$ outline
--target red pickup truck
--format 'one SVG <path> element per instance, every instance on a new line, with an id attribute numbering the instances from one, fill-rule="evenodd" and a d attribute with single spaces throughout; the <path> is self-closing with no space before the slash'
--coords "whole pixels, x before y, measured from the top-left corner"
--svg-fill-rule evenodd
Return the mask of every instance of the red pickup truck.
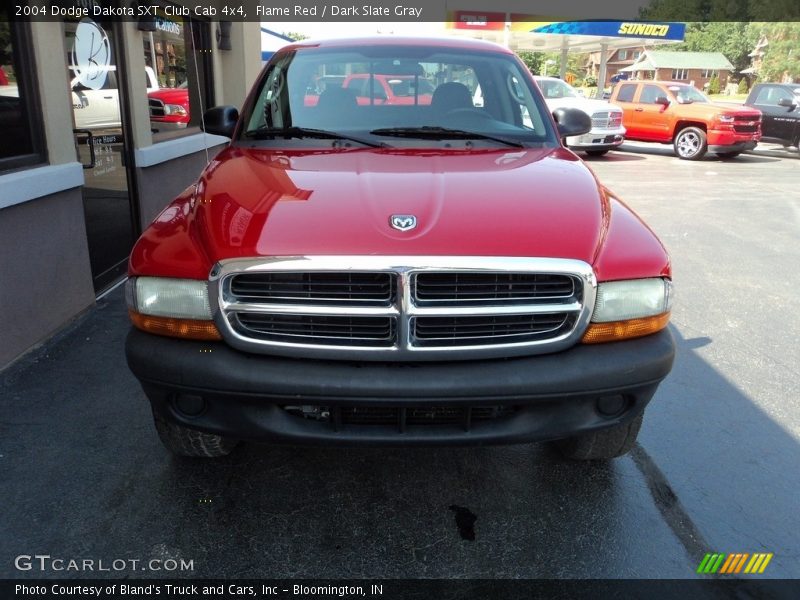
<path id="1" fill-rule="evenodd" d="M 714 103 L 692 86 L 684 83 L 652 81 L 618 82 L 609 101 L 623 108 L 623 124 L 627 130 L 626 139 L 640 141 L 673 144 L 676 155 L 683 160 L 699 160 L 708 152 L 716 153 L 720 158 L 729 159 L 738 156 L 741 152 L 755 148 L 761 136 L 761 112 L 751 108 Z"/>
<path id="2" fill-rule="evenodd" d="M 231 451 L 239 440 L 315 444 L 399 445 L 488 444 L 553 440 L 566 456 L 577 459 L 608 459 L 626 453 L 635 442 L 646 406 L 673 363 L 674 343 L 668 328 L 672 291 L 670 258 L 657 236 L 560 140 L 589 132 L 592 120 L 582 110 L 561 107 L 550 112 L 525 64 L 506 48 L 474 40 L 383 37 L 296 43 L 274 54 L 241 109 L 217 106 L 204 114 L 205 130 L 232 140 L 146 230 L 131 251 L 126 296 L 133 327 L 126 341 L 127 362 L 148 396 L 161 442 L 178 455 L 219 457 Z M 360 104 L 347 88 L 327 88 L 313 107 L 305 105 L 306 90 L 327 71 L 352 72 L 367 65 L 376 73 L 440 75 L 428 105 Z M 468 81 L 481 88 L 486 102 L 476 108 Z"/>

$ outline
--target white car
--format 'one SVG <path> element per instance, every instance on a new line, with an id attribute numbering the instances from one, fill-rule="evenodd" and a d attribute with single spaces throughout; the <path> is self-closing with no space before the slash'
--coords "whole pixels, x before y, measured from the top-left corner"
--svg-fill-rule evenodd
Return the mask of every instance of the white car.
<path id="1" fill-rule="evenodd" d="M 626 130 L 622 124 L 623 110 L 604 100 L 587 99 L 572 87 L 562 80 L 554 77 L 534 76 L 535 80 L 540 89 L 551 112 L 558 108 L 576 108 L 581 110 L 591 117 L 593 127 L 591 131 L 585 135 L 566 138 L 567 144 L 572 150 L 581 150 L 592 156 L 600 156 L 623 143 Z"/>

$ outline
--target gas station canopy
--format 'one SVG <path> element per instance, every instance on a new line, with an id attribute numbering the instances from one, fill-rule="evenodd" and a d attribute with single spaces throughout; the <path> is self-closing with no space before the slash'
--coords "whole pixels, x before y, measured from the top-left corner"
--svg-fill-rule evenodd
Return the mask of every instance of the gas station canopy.
<path id="1" fill-rule="evenodd" d="M 485 13 L 470 11 L 452 11 L 449 20 L 449 28 L 451 33 L 494 42 L 504 45 L 515 51 L 526 50 L 541 52 L 561 52 L 561 77 L 565 74 L 567 53 L 572 52 L 588 53 L 601 52 L 601 59 L 598 81 L 605 81 L 606 63 L 609 49 L 653 46 L 680 42 L 684 40 L 685 23 L 606 21 L 586 21 L 542 22 L 531 16 L 512 13 Z"/>

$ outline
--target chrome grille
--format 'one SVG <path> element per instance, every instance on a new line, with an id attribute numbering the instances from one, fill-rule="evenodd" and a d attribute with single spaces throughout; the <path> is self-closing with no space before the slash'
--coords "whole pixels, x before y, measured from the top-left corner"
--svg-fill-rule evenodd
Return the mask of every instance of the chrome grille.
<path id="1" fill-rule="evenodd" d="M 262 259 L 236 259 L 219 262 L 212 271 L 209 288 L 216 324 L 228 344 L 245 351 L 317 358 L 337 358 L 349 360 L 440 360 L 514 356 L 558 351 L 576 343 L 589 321 L 594 303 L 596 285 L 592 268 L 583 261 L 550 258 L 450 257 L 315 256 Z"/>
<path id="2" fill-rule="evenodd" d="M 600 111 L 592 114 L 592 125 L 593 129 L 615 129 L 619 128 L 622 122 L 622 112 L 612 111 Z"/>

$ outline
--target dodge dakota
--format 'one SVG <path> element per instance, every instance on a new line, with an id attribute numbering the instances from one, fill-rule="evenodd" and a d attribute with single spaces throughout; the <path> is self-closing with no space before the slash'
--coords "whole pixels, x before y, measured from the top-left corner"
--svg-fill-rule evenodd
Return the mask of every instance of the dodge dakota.
<path id="1" fill-rule="evenodd" d="M 482 41 L 388 37 L 298 42 L 279 50 L 265 66 L 241 109 L 215 106 L 204 114 L 205 130 L 231 139 L 189 187 L 170 203 L 138 239 L 130 258 L 126 297 L 133 326 L 125 343 L 128 363 L 151 403 L 156 428 L 164 445 L 178 455 L 212 457 L 228 454 L 240 440 L 299 444 L 426 445 L 515 443 L 552 440 L 567 458 L 608 460 L 632 449 L 647 405 L 673 364 L 674 342 L 668 327 L 672 296 L 671 260 L 657 236 L 560 140 L 590 132 L 593 122 L 582 110 L 561 107 L 551 113 L 526 67 L 510 50 Z M 353 91 L 331 85 L 312 106 L 303 100 L 314 81 L 331 72 L 418 76 L 435 84 L 429 104 L 393 105 L 359 101 Z M 482 106 L 473 104 L 477 85 L 482 89 Z"/>

